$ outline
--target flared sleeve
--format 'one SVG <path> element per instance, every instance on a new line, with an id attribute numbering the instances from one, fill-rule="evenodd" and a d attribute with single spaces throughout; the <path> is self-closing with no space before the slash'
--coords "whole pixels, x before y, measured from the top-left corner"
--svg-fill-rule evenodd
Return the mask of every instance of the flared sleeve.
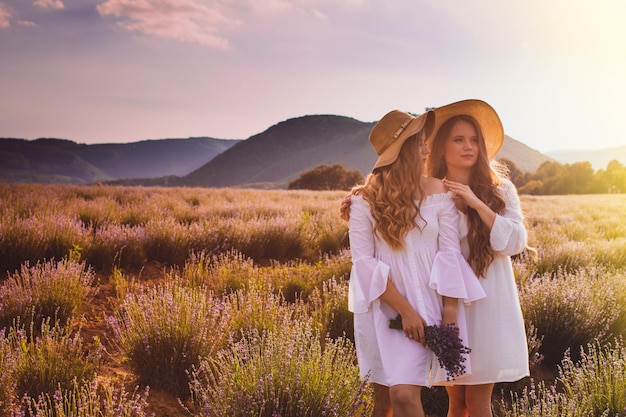
<path id="1" fill-rule="evenodd" d="M 461 253 L 459 234 L 459 215 L 450 193 L 446 193 L 446 199 L 442 201 L 439 216 L 439 247 L 434 259 L 430 277 L 429 285 L 441 295 L 460 299 L 467 303 L 486 297 L 486 293 L 475 274 Z"/>
<path id="2" fill-rule="evenodd" d="M 349 232 L 350 246 L 352 258 L 352 266 L 349 283 L 348 304 L 348 310 L 354 313 L 363 313 L 369 310 L 371 303 L 385 291 L 390 269 L 389 265 L 375 258 L 374 220 L 370 212 L 369 204 L 360 196 L 352 196 L 350 210 Z"/>
<path id="3" fill-rule="evenodd" d="M 527 232 L 524 225 L 524 221 L 519 198 L 515 186 L 508 180 L 502 179 L 498 189 L 505 201 L 506 206 L 502 213 L 496 215 L 496 219 L 490 232 L 490 244 L 493 249 L 501 254 L 510 256 L 521 253 L 527 245 Z"/>

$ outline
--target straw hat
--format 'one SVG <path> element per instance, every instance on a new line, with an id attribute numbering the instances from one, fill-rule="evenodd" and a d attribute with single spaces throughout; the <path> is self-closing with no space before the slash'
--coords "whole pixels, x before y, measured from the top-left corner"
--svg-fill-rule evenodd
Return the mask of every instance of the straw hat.
<path id="1" fill-rule="evenodd" d="M 434 122 L 434 114 L 432 110 L 417 117 L 405 112 L 398 110 L 392 110 L 384 116 L 373 128 L 369 136 L 369 140 L 379 156 L 373 168 L 374 169 L 392 164 L 398 157 L 401 147 L 408 138 L 426 128 L 426 137 L 430 136 Z"/>
<path id="2" fill-rule="evenodd" d="M 495 110 L 487 103 L 481 100 L 470 99 L 460 101 L 443 106 L 434 109 L 435 117 L 435 123 L 432 132 L 432 137 L 428 137 L 428 141 L 433 139 L 443 124 L 452 117 L 459 115 L 468 115 L 474 118 L 480 127 L 484 138 L 489 160 L 493 159 L 502 147 L 504 140 L 504 133 L 503 126 L 499 117 Z"/>

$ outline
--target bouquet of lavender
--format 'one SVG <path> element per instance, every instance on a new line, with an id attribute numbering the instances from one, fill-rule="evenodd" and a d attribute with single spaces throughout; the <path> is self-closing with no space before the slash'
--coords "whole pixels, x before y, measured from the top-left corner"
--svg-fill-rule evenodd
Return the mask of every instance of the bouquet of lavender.
<path id="1" fill-rule="evenodd" d="M 465 359 L 464 354 L 469 354 L 472 350 L 468 347 L 463 345 L 462 341 L 459 335 L 459 328 L 452 324 L 430 325 L 425 327 L 425 333 L 426 345 L 436 356 L 441 367 L 446 370 L 448 380 L 465 373 Z M 403 330 L 401 316 L 398 315 L 395 319 L 391 319 L 388 327 Z"/>
<path id="2" fill-rule="evenodd" d="M 465 373 L 465 366 L 463 363 L 467 359 L 462 355 L 471 353 L 471 348 L 463 345 L 459 335 L 459 328 L 453 324 L 425 326 L 425 332 L 426 346 L 436 354 L 440 366 L 446 370 L 448 380 Z"/>

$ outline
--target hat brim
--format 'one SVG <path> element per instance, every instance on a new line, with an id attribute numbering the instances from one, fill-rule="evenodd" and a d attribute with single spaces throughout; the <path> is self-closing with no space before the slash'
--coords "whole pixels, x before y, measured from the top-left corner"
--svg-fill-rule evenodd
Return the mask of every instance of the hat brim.
<path id="1" fill-rule="evenodd" d="M 433 116 L 432 110 L 425 113 L 411 120 L 411 121 L 398 137 L 379 157 L 371 170 L 389 165 L 395 162 L 405 141 L 412 136 L 418 133 L 426 127 L 428 128 L 426 133 L 427 137 L 434 131 L 431 127 L 435 124 L 432 122 Z"/>
<path id="2" fill-rule="evenodd" d="M 431 136 L 426 140 L 431 141 L 435 137 L 440 128 L 446 121 L 455 116 L 462 115 L 468 115 L 475 119 L 480 127 L 485 143 L 489 160 L 493 159 L 502 147 L 504 140 L 504 130 L 500 119 L 496 111 L 487 103 L 481 100 L 471 99 L 453 103 L 434 109 L 435 117 L 435 123 Z"/>

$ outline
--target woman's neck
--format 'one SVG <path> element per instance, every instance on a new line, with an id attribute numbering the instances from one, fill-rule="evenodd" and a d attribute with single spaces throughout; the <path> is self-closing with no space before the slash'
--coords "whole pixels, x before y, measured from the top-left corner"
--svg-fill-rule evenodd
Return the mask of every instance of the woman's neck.
<path id="1" fill-rule="evenodd" d="M 447 173 L 446 178 L 452 181 L 461 183 L 466 185 L 470 183 L 471 169 L 451 169 L 449 168 Z"/>

